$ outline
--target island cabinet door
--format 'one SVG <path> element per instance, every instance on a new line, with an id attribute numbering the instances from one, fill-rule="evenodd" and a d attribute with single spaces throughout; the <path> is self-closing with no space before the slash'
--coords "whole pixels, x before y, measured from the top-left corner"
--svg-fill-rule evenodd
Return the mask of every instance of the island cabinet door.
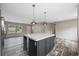
<path id="1" fill-rule="evenodd" d="M 37 42 L 31 39 L 29 39 L 29 53 L 27 53 L 31 56 L 37 56 Z"/>
<path id="2" fill-rule="evenodd" d="M 54 45 L 54 41 L 55 37 L 51 37 L 50 40 L 51 38 L 50 44 L 51 42 L 51 51 L 53 49 Z"/>
<path id="3" fill-rule="evenodd" d="M 45 41 L 46 47 L 46 54 L 48 54 L 51 50 L 51 38 L 46 38 L 46 43 Z"/>
<path id="4" fill-rule="evenodd" d="M 46 55 L 45 50 L 45 39 L 38 41 L 37 44 L 37 55 L 40 56 L 45 56 Z"/>

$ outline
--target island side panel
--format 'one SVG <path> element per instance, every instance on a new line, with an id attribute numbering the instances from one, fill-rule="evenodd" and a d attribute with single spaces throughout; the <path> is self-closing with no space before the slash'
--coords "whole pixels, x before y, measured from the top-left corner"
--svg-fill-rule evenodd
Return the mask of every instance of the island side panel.
<path id="1" fill-rule="evenodd" d="M 54 36 L 49 39 L 51 39 L 50 43 L 51 41 L 51 49 L 49 50 L 53 50 L 54 44 L 55 36 Z"/>
<path id="2" fill-rule="evenodd" d="M 45 47 L 46 51 L 46 55 L 47 54 L 51 51 L 51 37 L 47 38 L 45 40 L 46 49 Z"/>
<path id="3" fill-rule="evenodd" d="M 38 41 L 37 42 L 37 55 L 40 56 L 45 56 L 53 49 L 54 45 L 54 37 L 48 37 L 50 38 L 46 38 L 42 40 Z"/>

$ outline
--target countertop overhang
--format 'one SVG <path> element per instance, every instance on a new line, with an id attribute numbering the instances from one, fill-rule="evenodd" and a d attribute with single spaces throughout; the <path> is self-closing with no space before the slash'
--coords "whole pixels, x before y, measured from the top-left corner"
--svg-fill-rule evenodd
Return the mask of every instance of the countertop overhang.
<path id="1" fill-rule="evenodd" d="M 24 36 L 27 36 L 25 37 L 30 38 L 35 41 L 43 40 L 43 39 L 55 36 L 55 34 L 47 33 L 35 33 L 31 34 L 24 34 Z"/>

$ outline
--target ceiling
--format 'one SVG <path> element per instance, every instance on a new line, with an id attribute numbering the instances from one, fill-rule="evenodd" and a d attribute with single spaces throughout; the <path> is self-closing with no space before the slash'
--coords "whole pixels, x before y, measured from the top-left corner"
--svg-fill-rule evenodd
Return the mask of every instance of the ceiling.
<path id="1" fill-rule="evenodd" d="M 56 22 L 66 20 L 77 18 L 77 4 L 75 3 L 35 3 L 36 7 L 35 8 L 35 21 L 40 22 L 44 21 L 47 22 Z M 32 3 L 0 3 L 0 7 L 2 11 L 3 16 L 4 16 L 8 19 L 6 20 L 19 21 L 17 22 L 21 21 L 19 22 L 30 23 L 32 21 L 33 17 L 33 10 Z M 46 11 L 47 12 L 46 19 L 44 19 L 44 11 Z"/>

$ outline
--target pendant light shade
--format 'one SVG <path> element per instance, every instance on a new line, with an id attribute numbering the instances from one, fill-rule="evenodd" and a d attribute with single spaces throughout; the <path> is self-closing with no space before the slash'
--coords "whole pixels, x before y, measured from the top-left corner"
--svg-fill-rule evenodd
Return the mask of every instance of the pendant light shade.
<path id="1" fill-rule="evenodd" d="M 34 21 L 32 21 L 31 24 L 38 24 Z"/>
<path id="2" fill-rule="evenodd" d="M 33 22 L 32 20 L 31 24 L 37 24 L 35 21 L 35 5 L 34 4 L 32 5 L 33 9 Z"/>

